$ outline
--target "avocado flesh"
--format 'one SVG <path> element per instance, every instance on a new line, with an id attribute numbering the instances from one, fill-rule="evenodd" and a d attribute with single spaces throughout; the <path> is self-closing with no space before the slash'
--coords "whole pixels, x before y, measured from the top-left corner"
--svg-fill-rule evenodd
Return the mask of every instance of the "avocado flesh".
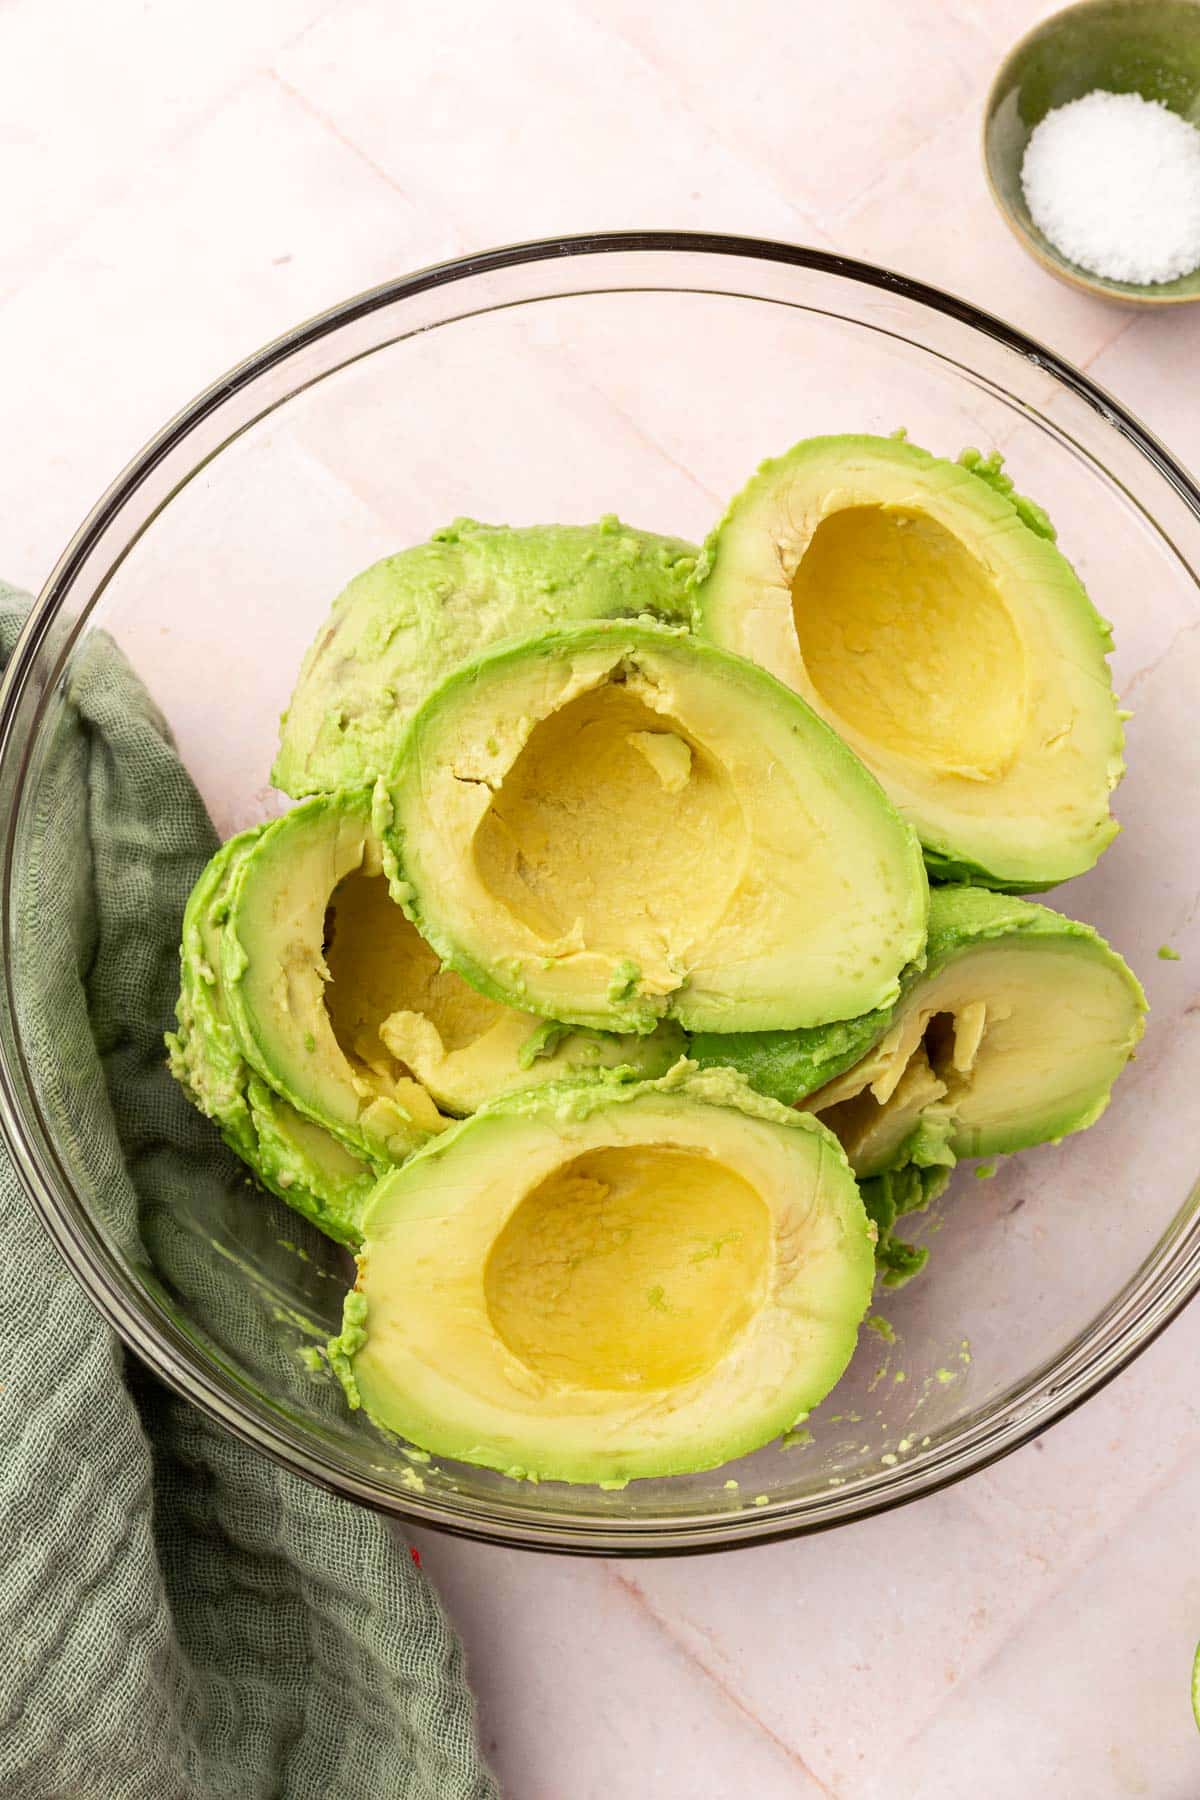
<path id="1" fill-rule="evenodd" d="M 446 1113 L 468 1112 L 497 1094 L 593 1069 L 633 1065 L 651 1074 L 663 1071 L 678 1056 L 683 1034 L 668 1026 L 644 1040 L 545 1031 L 542 1020 L 500 1005 L 441 968 L 436 956 L 389 895 L 368 792 L 310 798 L 270 826 L 248 856 L 232 894 L 224 951 L 230 1006 L 259 1075 L 301 1113 L 340 1138 L 351 1151 L 381 1164 L 400 1160 L 447 1123 Z"/>
<path id="2" fill-rule="evenodd" d="M 970 452 L 953 464 L 897 439 L 845 436 L 809 439 L 763 467 L 733 502 L 703 550 L 692 587 L 698 631 L 723 647 L 756 660 L 803 695 L 866 761 L 923 841 L 931 875 L 1017 891 L 1046 887 L 1091 867 L 1115 834 L 1108 799 L 1122 772 L 1122 732 L 1106 660 L 1112 636 L 1053 540 L 1046 516 L 1012 491 L 995 458 L 985 462 Z"/>
<path id="3" fill-rule="evenodd" d="M 668 1021 L 647 1037 L 551 1029 L 535 1016 L 513 1010 L 474 990 L 451 969 L 447 970 L 391 896 L 385 875 L 358 870 L 344 878 L 330 900 L 326 924 L 327 1006 L 338 1042 L 367 1067 L 378 1068 L 390 1062 L 406 1068 L 443 1112 L 465 1116 L 503 1093 L 596 1070 L 629 1066 L 648 1076 L 664 1073 L 681 1054 L 685 1034 Z"/>
<path id="4" fill-rule="evenodd" d="M 352 1153 L 330 1133 L 301 1114 L 257 1078 L 251 1077 L 246 1093 L 259 1148 L 254 1170 L 270 1189 L 334 1240 L 355 1248 L 361 1240 L 359 1221 L 378 1179 L 378 1169 Z"/>
<path id="5" fill-rule="evenodd" d="M 872 1238 L 853 1178 L 834 1139 L 811 1118 L 763 1099 L 727 1071 L 698 1072 L 684 1062 L 654 1083 L 607 1077 L 546 1087 L 493 1103 L 445 1133 L 381 1183 L 367 1216 L 357 1289 L 347 1300 L 345 1328 L 329 1351 L 351 1398 L 381 1424 L 435 1454 L 540 1479 L 614 1483 L 711 1467 L 760 1447 L 824 1397 L 849 1362 L 874 1279 Z"/>
<path id="6" fill-rule="evenodd" d="M 357 1218 L 376 1181 L 375 1171 L 275 1094 L 249 1069 L 227 1011 L 221 974 L 221 931 L 227 908 L 229 887 L 241 862 L 263 833 L 260 826 L 229 841 L 214 856 L 196 884 L 185 911 L 181 944 L 181 991 L 177 1007 L 178 1031 L 167 1036 L 170 1068 L 198 1109 L 214 1120 L 227 1144 L 271 1191 L 337 1241 L 353 1244 L 358 1242 Z"/>
<path id="7" fill-rule="evenodd" d="M 689 1051 L 703 1066 L 730 1065 L 781 1100 L 810 1109 L 836 1132 L 857 1175 L 865 1179 L 906 1164 L 951 1166 L 958 1158 L 1012 1152 L 1086 1128 L 1105 1110 L 1113 1084 L 1141 1037 L 1146 999 L 1127 965 L 1093 929 L 1034 903 L 982 889 L 946 887 L 933 889 L 925 968 L 909 975 L 898 1003 L 861 1021 L 865 1043 L 851 1031 L 776 1034 L 764 1039 L 696 1036 Z"/>
<path id="8" fill-rule="evenodd" d="M 391 815 L 382 830 L 397 873 L 395 892 L 427 941 L 478 990 L 551 1019 L 602 1029 L 646 1032 L 666 1015 L 693 1029 L 754 1030 L 846 1018 L 896 998 L 901 971 L 923 948 L 928 894 L 917 844 L 864 767 L 802 701 L 759 669 L 678 632 L 640 621 L 576 626 L 489 652 L 451 677 L 413 718 L 388 785 Z"/>
<path id="9" fill-rule="evenodd" d="M 306 655 L 292 700 L 282 720 L 280 747 L 271 779 L 293 797 L 367 784 L 390 765 L 399 731 L 421 702 L 453 669 L 496 641 L 538 634 L 563 621 L 644 615 L 687 623 L 691 615 L 685 589 L 697 555 L 694 545 L 629 528 L 611 516 L 594 525 L 509 528 L 460 519 L 427 542 L 387 558 L 358 575 L 335 601 L 329 617 Z"/>
<path id="10" fill-rule="evenodd" d="M 929 966 L 897 1008 L 888 1031 L 861 1062 L 803 1101 L 834 1129 L 861 1178 L 910 1161 L 923 1165 L 1007 1153 L 1067 1136 L 1092 1124 L 1109 1103 L 1112 1086 L 1142 1036 L 1145 999 L 1126 963 L 1094 932 L 1043 907 L 974 890 L 947 889 L 936 897 Z"/>
<path id="11" fill-rule="evenodd" d="M 356 1155 L 379 1165 L 401 1160 L 445 1123 L 428 1095 L 407 1071 L 387 1060 L 374 1066 L 339 1041 L 324 996 L 329 974 L 324 955 L 327 905 L 339 883 L 378 854 L 371 826 L 369 795 L 317 797 L 270 824 L 242 862 L 232 885 L 222 944 L 222 969 L 227 1007 L 248 1060 L 263 1081 L 303 1115 L 334 1134 Z"/>
<path id="12" fill-rule="evenodd" d="M 258 827 L 233 838 L 219 848 L 198 878 L 185 907 L 180 944 L 180 991 L 176 1006 L 177 1031 L 166 1036 L 170 1070 L 198 1109 L 218 1124 L 227 1143 L 244 1161 L 253 1161 L 258 1150 L 245 1095 L 248 1071 L 235 1033 L 229 1021 L 221 980 L 220 936 L 231 876 L 260 834 Z"/>

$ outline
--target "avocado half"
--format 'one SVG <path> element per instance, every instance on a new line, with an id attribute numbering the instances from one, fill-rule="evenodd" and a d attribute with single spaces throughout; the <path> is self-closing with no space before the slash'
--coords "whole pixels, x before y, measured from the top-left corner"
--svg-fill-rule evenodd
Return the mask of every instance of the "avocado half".
<path id="1" fill-rule="evenodd" d="M 496 1102 L 442 1135 L 381 1183 L 365 1219 L 357 1286 L 346 1302 L 344 1328 L 329 1350 L 351 1404 L 433 1454 L 540 1479 L 609 1484 L 712 1467 L 754 1450 L 792 1425 L 827 1394 L 849 1362 L 874 1279 L 872 1233 L 846 1160 L 832 1135 L 811 1118 L 764 1099 L 726 1071 L 697 1072 L 684 1062 L 660 1081 L 627 1084 L 613 1078 L 555 1086 Z"/>
<path id="2" fill-rule="evenodd" d="M 667 1015 L 691 1029 L 766 1029 L 848 1018 L 895 999 L 901 973 L 923 950 L 928 899 L 919 846 L 868 770 L 800 698 L 756 666 L 674 630 L 640 621 L 579 625 L 496 649 L 458 670 L 421 707 L 401 744 L 381 819 L 397 895 L 429 944 L 477 990 L 548 1018 L 603 1029 L 645 1032 Z"/>
<path id="3" fill-rule="evenodd" d="M 381 1164 L 401 1161 L 456 1113 L 467 1113 L 498 1094 L 596 1069 L 623 1066 L 658 1075 L 678 1057 L 683 1039 L 670 1025 L 650 1037 L 629 1039 L 563 1030 L 479 994 L 441 964 L 388 892 L 368 790 L 309 798 L 266 828 L 242 857 L 231 890 L 222 948 L 226 1000 L 247 1056 L 264 1081 L 303 1115 L 341 1139 L 353 1152 Z"/>
<path id="4" fill-rule="evenodd" d="M 214 856 L 198 880 L 185 909 L 181 943 L 181 988 L 177 1008 L 178 1031 L 167 1035 L 169 1066 L 197 1108 L 217 1124 L 225 1141 L 271 1191 L 337 1241 L 358 1243 L 357 1217 L 376 1180 L 376 1170 L 274 1093 L 249 1067 L 226 1007 L 222 974 L 221 934 L 227 914 L 229 888 L 241 863 L 264 833 L 261 826 L 228 841 Z"/>
<path id="5" fill-rule="evenodd" d="M 869 765 L 922 840 L 931 876 L 1016 891 L 1045 888 L 1089 869 L 1116 833 L 1108 798 L 1121 776 L 1123 734 L 1106 661 L 1112 637 L 1062 553 L 1042 509 L 1014 493 L 997 457 L 944 461 L 899 438 L 852 435 L 810 438 L 762 467 L 731 505 L 704 547 L 692 588 L 697 630 L 720 646 L 757 661 L 805 697 Z"/>
<path id="6" fill-rule="evenodd" d="M 281 722 L 280 745 L 272 776 L 276 786 L 295 797 L 365 784 L 388 767 L 400 729 L 419 704 L 454 668 L 496 641 L 541 633 L 563 621 L 648 615 L 672 622 L 691 618 L 686 588 L 698 551 L 681 540 L 638 531 L 609 516 L 594 525 L 492 526 L 462 518 L 424 543 L 384 559 L 360 574 L 342 592 L 305 657 L 294 694 Z"/>
<path id="7" fill-rule="evenodd" d="M 811 1111 L 835 1132 L 863 1186 L 869 1209 L 885 1232 L 896 1216 L 926 1206 L 959 1158 L 1010 1153 L 1084 1129 L 1104 1112 L 1114 1083 L 1142 1036 L 1146 1002 L 1141 987 L 1123 959 L 1092 928 L 1035 903 L 981 889 L 946 887 L 933 889 L 925 967 L 909 975 L 897 1003 L 847 1027 L 786 1034 L 693 1037 L 689 1052 L 701 1065 L 731 1067 L 773 1098 Z"/>

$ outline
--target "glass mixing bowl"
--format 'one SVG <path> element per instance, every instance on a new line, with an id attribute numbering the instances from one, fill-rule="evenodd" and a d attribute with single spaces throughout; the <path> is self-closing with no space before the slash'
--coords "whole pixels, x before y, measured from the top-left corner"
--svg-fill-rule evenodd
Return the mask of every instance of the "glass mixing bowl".
<path id="1" fill-rule="evenodd" d="M 1200 492 L 1135 419 L 1060 359 L 965 303 L 877 269 L 787 245 L 682 234 L 632 233 L 554 241 L 498 251 L 418 273 L 350 301 L 272 344 L 212 387 L 150 443 L 98 504 L 53 573 L 12 661 L 0 704 L 0 801 L 5 979 L 0 997 L 2 1124 L 33 1201 L 88 1294 L 132 1349 L 180 1392 L 256 1448 L 337 1492 L 403 1518 L 531 1548 L 624 1553 L 730 1546 L 834 1525 L 914 1499 L 988 1464 L 1079 1404 L 1148 1344 L 1199 1285 L 1200 1002 L 1192 997 L 1200 934 L 1200 732 Z M 1097 868 L 1051 901 L 1094 922 L 1127 956 L 1147 986 L 1153 1008 L 1143 1049 L 1092 1132 L 1009 1160 L 986 1184 L 961 1171 L 938 1210 L 915 1231 L 933 1250 L 928 1271 L 906 1289 L 876 1295 L 889 1329 L 865 1330 L 849 1374 L 808 1423 L 807 1441 L 773 1445 L 729 1468 L 611 1491 L 529 1484 L 464 1466 L 430 1464 L 349 1412 L 301 1352 L 337 1325 L 349 1259 L 228 1166 L 204 1163 L 173 1227 L 135 1240 L 114 1221 L 63 1096 L 70 1084 L 34 1075 L 23 1025 L 21 902 L 65 677 L 93 630 L 111 633 L 158 702 L 223 837 L 283 808 L 268 782 L 277 724 L 306 645 L 348 576 L 461 514 L 513 523 L 591 520 L 608 511 L 653 530 L 700 538 L 759 461 L 811 433 L 900 428 L 934 451 L 1000 447 L 1019 486 L 1045 503 L 1100 610 L 1116 623 L 1116 685 L 1131 707 L 1127 777 L 1116 798 L 1124 831 Z M 165 1256 L 162 1244 L 187 1239 L 189 1258 Z"/>

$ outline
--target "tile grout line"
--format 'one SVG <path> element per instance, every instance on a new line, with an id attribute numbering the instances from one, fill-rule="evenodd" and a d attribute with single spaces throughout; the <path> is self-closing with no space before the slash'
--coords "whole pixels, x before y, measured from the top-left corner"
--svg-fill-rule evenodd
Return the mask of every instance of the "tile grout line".
<path id="1" fill-rule="evenodd" d="M 724 154 L 735 158 L 768 189 L 774 199 L 796 216 L 797 222 L 821 236 L 826 243 L 817 247 L 837 248 L 830 235 L 824 216 L 800 202 L 780 183 L 778 171 L 748 146 L 728 138 L 714 127 L 707 117 L 693 106 L 686 86 L 681 85 L 673 72 L 665 68 L 619 26 L 614 26 L 587 0 L 576 0 L 576 11 L 582 13 L 595 28 L 621 46 L 656 80 L 665 86 L 691 120 Z"/>
<path id="2" fill-rule="evenodd" d="M 606 1577 L 625 1594 L 632 1604 L 648 1618 L 676 1652 L 711 1684 L 728 1704 L 760 1733 L 829 1800 L 840 1800 L 839 1794 L 818 1776 L 799 1751 L 782 1738 L 754 1712 L 743 1698 L 681 1638 L 639 1585 L 610 1561 L 604 1564 Z"/>
<path id="3" fill-rule="evenodd" d="M 888 184 L 897 173 L 908 169 L 915 159 L 941 136 L 944 131 L 956 126 L 978 107 L 978 99 L 973 97 L 957 108 L 947 112 L 905 152 L 903 156 L 882 164 L 877 174 L 849 200 L 839 203 L 830 216 L 831 226 L 839 230 L 848 224 L 874 199 L 887 191 Z"/>
<path id="4" fill-rule="evenodd" d="M 1102 1537 L 1077 1564 L 1068 1571 L 1063 1579 L 1050 1586 L 1023 1616 L 1015 1628 L 1006 1633 L 1002 1641 L 990 1648 L 979 1663 L 940 1699 L 917 1730 L 903 1741 L 902 1754 L 912 1748 L 934 1725 L 948 1705 L 965 1695 L 968 1685 L 976 1684 L 998 1658 L 1014 1648 L 1026 1637 L 1034 1621 L 1081 1580 L 1096 1561 L 1114 1547 L 1117 1535 L 1139 1509 L 1162 1492 L 1181 1474 L 1200 1460 L 1200 1451 L 1194 1443 L 1146 1489 L 1138 1493 L 1106 1528 Z"/>
<path id="5" fill-rule="evenodd" d="M 368 168 L 408 205 L 414 205 L 412 198 L 393 176 L 347 135 L 339 127 L 302 89 L 298 88 L 272 65 L 264 65 L 263 73 L 278 86 L 285 95 L 299 105 L 314 121 Z"/>
<path id="6" fill-rule="evenodd" d="M 1096 360 L 1120 341 L 1137 321 L 1138 315 L 1132 312 L 1121 323 L 1114 332 L 1084 358 L 1080 358 L 1076 364 L 1081 371 L 1087 371 Z"/>

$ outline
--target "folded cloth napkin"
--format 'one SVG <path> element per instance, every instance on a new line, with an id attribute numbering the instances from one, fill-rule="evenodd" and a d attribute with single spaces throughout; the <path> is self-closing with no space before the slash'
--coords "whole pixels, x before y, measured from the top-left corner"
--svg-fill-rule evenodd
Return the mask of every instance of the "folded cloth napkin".
<path id="1" fill-rule="evenodd" d="M 493 1800 L 497 1790 L 479 1755 L 461 1651 L 430 1586 L 386 1523 L 289 1475 L 231 1438 L 128 1359 L 50 1245 L 6 1159 L 0 1158 L 0 1791 L 5 1800 L 317 1800 Z M 75 659 L 48 772 L 42 772 L 27 895 L 43 960 L 25 971 L 24 1037 L 40 1092 L 74 1125 L 74 1148 L 105 1197 L 108 1229 L 136 1243 L 148 1212 L 196 1176 L 196 1121 L 164 1075 L 161 1035 L 174 996 L 177 928 L 185 895 L 215 844 L 211 825 L 153 704 L 110 639 L 95 633 Z M 0 586 L 0 657 L 10 656 L 23 613 L 20 596 Z"/>

